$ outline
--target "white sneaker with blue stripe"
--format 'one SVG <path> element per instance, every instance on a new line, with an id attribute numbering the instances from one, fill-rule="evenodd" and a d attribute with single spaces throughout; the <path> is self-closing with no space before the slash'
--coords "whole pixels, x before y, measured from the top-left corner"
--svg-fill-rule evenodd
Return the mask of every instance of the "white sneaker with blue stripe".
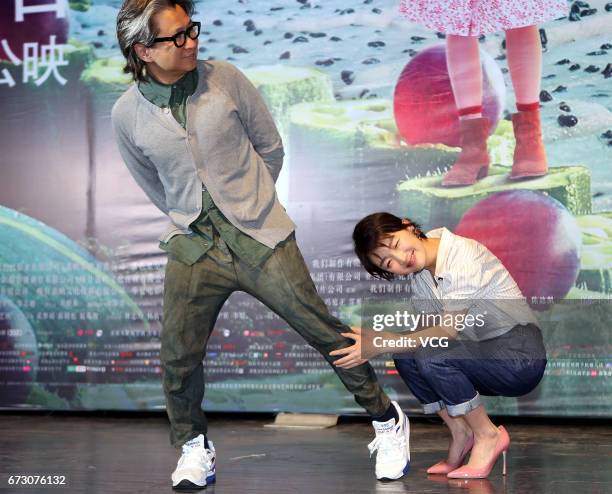
<path id="1" fill-rule="evenodd" d="M 376 437 L 368 446 L 370 453 L 370 457 L 375 451 L 377 452 L 375 473 L 378 480 L 395 480 L 400 478 L 408 472 L 410 467 L 410 447 L 409 443 L 410 429 L 409 421 L 407 417 L 400 408 L 397 402 L 393 401 L 392 405 L 396 408 L 399 419 L 397 424 L 394 418 L 384 422 L 373 421 L 372 423 L 376 433 Z"/>
<path id="2" fill-rule="evenodd" d="M 195 490 L 204 489 L 208 484 L 212 484 L 216 481 L 215 458 L 215 450 L 212 441 L 208 440 L 208 448 L 205 447 L 204 435 L 201 434 L 187 442 L 182 446 L 182 454 L 172 475 L 172 488 L 178 490 Z"/>

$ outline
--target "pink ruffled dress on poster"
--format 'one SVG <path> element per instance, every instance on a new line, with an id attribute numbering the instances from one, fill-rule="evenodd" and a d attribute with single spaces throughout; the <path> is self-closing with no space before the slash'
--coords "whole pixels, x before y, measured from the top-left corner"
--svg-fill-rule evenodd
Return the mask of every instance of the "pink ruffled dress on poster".
<path id="1" fill-rule="evenodd" d="M 437 32 L 465 36 L 478 36 L 509 29 L 540 24 L 544 22 L 568 15 L 568 4 L 566 0 L 409 0 L 400 0 L 400 13 L 408 20 L 419 24 Z"/>

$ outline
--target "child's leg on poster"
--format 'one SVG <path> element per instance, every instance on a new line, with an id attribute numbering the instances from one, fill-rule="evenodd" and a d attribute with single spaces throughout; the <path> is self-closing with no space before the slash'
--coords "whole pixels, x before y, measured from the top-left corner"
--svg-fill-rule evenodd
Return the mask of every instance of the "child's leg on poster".
<path id="1" fill-rule="evenodd" d="M 488 119 L 482 116 L 482 73 L 478 42 L 478 38 L 470 36 L 447 35 L 447 48 L 446 55 L 448 72 L 459 117 L 459 128 L 461 153 L 451 168 L 443 178 L 441 184 L 446 187 L 471 185 L 487 175 L 490 161 L 487 148 L 487 140 L 490 129 L 490 123 Z"/>
<path id="2" fill-rule="evenodd" d="M 478 38 L 473 36 L 462 36 L 449 34 L 446 38 L 446 52 L 447 68 L 460 118 L 477 118 L 482 116 L 482 75 L 478 42 Z"/>
<path id="3" fill-rule="evenodd" d="M 506 30 L 507 58 L 513 86 L 515 92 L 517 112 L 512 115 L 512 119 L 516 144 L 510 178 L 519 179 L 545 175 L 548 167 L 545 149 L 542 136 L 539 98 L 541 78 L 541 67 L 542 53 L 538 27 L 534 25 Z"/>
<path id="4" fill-rule="evenodd" d="M 541 63 L 542 57 L 540 36 L 536 25 L 506 30 L 506 45 L 508 66 L 516 98 L 517 108 L 521 111 L 521 106 L 537 104 L 539 100 L 541 77 Z"/>

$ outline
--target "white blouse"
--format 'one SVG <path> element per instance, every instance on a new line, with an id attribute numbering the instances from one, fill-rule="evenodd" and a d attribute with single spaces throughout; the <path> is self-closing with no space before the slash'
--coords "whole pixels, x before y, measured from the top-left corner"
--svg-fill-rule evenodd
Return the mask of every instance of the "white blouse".
<path id="1" fill-rule="evenodd" d="M 467 325 L 460 331 L 460 337 L 479 341 L 496 337 L 508 331 L 518 324 L 539 324 L 515 281 L 499 259 L 479 242 L 455 234 L 443 227 L 426 232 L 427 238 L 440 238 L 435 273 L 435 282 L 429 270 L 425 269 L 407 276 L 411 291 L 411 300 L 416 310 L 428 313 L 439 313 L 465 311 L 475 317 L 479 315 L 479 324 Z"/>

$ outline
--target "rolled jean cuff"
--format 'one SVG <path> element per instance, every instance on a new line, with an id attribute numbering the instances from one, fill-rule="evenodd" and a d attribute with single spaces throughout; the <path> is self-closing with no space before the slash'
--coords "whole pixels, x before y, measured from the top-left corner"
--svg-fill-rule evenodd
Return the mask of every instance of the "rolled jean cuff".
<path id="1" fill-rule="evenodd" d="M 423 413 L 426 414 L 433 414 L 445 408 L 445 406 L 444 402 L 440 400 L 440 401 L 424 404 L 423 405 Z"/>
<path id="2" fill-rule="evenodd" d="M 478 391 L 473 398 L 466 402 L 455 405 L 450 405 L 446 404 L 447 411 L 450 416 L 453 417 L 464 415 L 469 412 L 475 409 L 481 405 L 481 400 Z"/>

